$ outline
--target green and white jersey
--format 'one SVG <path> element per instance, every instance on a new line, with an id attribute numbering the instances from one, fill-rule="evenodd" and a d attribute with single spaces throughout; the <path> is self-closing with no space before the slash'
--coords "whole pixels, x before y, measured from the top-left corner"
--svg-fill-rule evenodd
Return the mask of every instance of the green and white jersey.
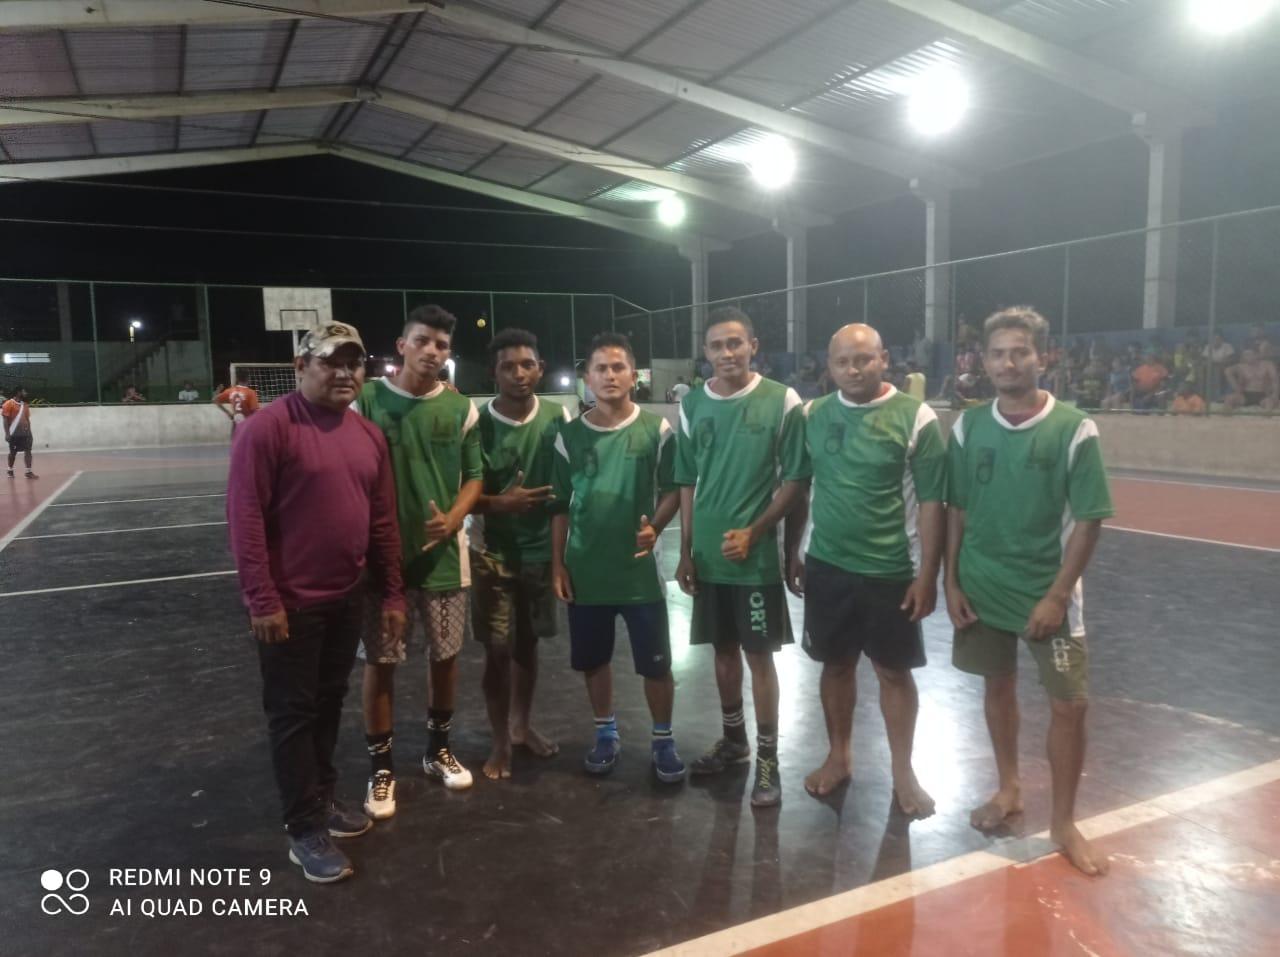
<path id="1" fill-rule="evenodd" d="M 417 397 L 382 378 L 365 384 L 353 407 L 382 430 L 390 451 L 396 489 L 398 518 L 402 549 L 402 567 L 405 587 L 444 592 L 471 585 L 465 528 L 455 538 L 423 553 L 425 542 L 424 524 L 432 514 L 428 503 L 434 501 L 442 512 L 452 508 L 463 481 L 483 478 L 477 412 L 471 400 L 440 384 L 425 396 Z"/>
<path id="2" fill-rule="evenodd" d="M 755 373 L 748 385 L 731 396 L 718 396 L 708 384 L 689 393 L 680 404 L 680 427 L 675 479 L 678 485 L 694 485 L 692 554 L 699 579 L 713 583 L 758 585 L 782 582 L 776 528 L 759 540 L 745 562 L 732 562 L 720 553 L 725 531 L 749 527 L 769 506 L 780 481 L 801 480 L 810 475 L 804 444 L 805 429 L 802 402 L 794 389 Z"/>
<path id="3" fill-rule="evenodd" d="M 946 452 L 934 409 L 890 385 L 881 396 L 866 403 L 853 403 L 838 392 L 813 400 L 805 405 L 807 450 L 813 471 L 811 510 L 803 547 L 805 553 L 850 572 L 873 577 L 902 580 L 913 578 L 920 565 L 920 546 L 917 522 L 920 502 L 943 502 L 946 489 Z"/>
<path id="4" fill-rule="evenodd" d="M 1063 551 L 1077 520 L 1104 519 L 1114 514 L 1101 455 L 1096 423 L 1077 408 L 1056 402 L 1049 394 L 1044 408 L 1029 420 L 1016 426 L 1007 421 L 992 402 L 965 411 L 955 421 L 948 449 L 948 502 L 965 512 L 965 528 L 958 560 L 958 583 L 981 620 L 994 628 L 1021 633 L 1034 606 L 1044 597 L 1061 567 Z M 1076 581 L 1068 611 L 1072 635 L 1084 635 L 1082 584 Z"/>
<path id="5" fill-rule="evenodd" d="M 500 413 L 491 400 L 480 408 L 478 430 L 484 464 L 484 494 L 497 495 L 509 486 L 518 472 L 523 472 L 523 485 L 532 488 L 551 485 L 555 436 L 558 424 L 570 420 L 568 409 L 553 400 L 544 401 L 535 395 L 533 409 L 524 420 L 514 420 Z M 545 507 L 538 507 L 526 513 L 475 513 L 468 518 L 470 546 L 508 564 L 543 563 L 550 561 L 550 511 Z"/>
<path id="6" fill-rule="evenodd" d="M 569 512 L 569 530 L 564 562 L 570 573 L 576 603 L 589 605 L 649 603 L 664 600 L 666 592 L 658 571 L 657 548 L 643 558 L 635 558 L 636 537 L 642 515 L 653 519 L 659 499 L 675 489 L 673 477 L 675 446 L 673 429 L 663 417 L 636 407 L 628 419 L 611 429 L 594 425 L 583 416 L 561 425 L 556 433 L 554 466 L 555 510 Z"/>

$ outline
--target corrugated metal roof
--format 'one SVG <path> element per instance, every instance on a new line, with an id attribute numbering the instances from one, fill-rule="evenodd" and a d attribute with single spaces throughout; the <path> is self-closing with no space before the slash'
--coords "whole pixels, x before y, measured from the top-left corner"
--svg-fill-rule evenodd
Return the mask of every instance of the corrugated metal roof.
<path id="1" fill-rule="evenodd" d="M 460 130 L 444 127 L 435 127 L 429 136 L 407 158 L 411 160 L 460 172 L 480 160 L 502 144 L 497 141 Z"/>
<path id="2" fill-rule="evenodd" d="M 606 77 L 599 79 L 565 104 L 537 127 L 538 131 L 580 143 L 599 144 L 610 138 L 638 118 L 647 115 L 670 100 L 662 94 Z"/>
<path id="3" fill-rule="evenodd" d="M 1021 0 L 996 13 L 999 19 L 1055 42 L 1068 42 L 1092 35 L 1132 20 L 1137 16 L 1156 15 L 1169 16 L 1171 4 L 1166 0 Z"/>
<path id="4" fill-rule="evenodd" d="M 625 181 L 623 177 L 598 169 L 577 164 L 567 164 L 557 172 L 533 186 L 534 191 L 573 201 L 581 201 L 602 190 L 610 188 Z"/>
<path id="5" fill-rule="evenodd" d="M 742 123 L 714 112 L 686 103 L 680 103 L 643 123 L 610 145 L 611 151 L 655 163 L 665 163 L 684 152 L 699 145 L 704 145 L 734 131 Z"/>
<path id="6" fill-rule="evenodd" d="M 227 26 L 190 28 L 187 36 L 183 83 L 184 91 L 244 90 L 269 87 L 273 79 L 277 63 L 285 48 L 290 27 L 287 22 L 278 21 L 267 24 L 240 24 Z"/>
<path id="7" fill-rule="evenodd" d="M 36 96 L 64 96 L 76 93 L 75 82 L 66 57 L 63 39 L 57 32 L 15 33 L 0 38 L 0 94 L 17 97 Z"/>
<path id="8" fill-rule="evenodd" d="M 258 117 L 257 111 L 243 113 L 183 118 L 180 128 L 180 141 L 179 148 L 184 150 L 229 148 L 249 145 Z"/>
<path id="9" fill-rule="evenodd" d="M 656 26 L 697 5 L 703 0 L 610 0 L 606 7 L 597 0 L 564 0 L 543 25 L 547 29 L 617 52 L 626 50 L 654 30 Z"/>
<path id="10" fill-rule="evenodd" d="M 421 119 L 381 108 L 371 104 L 364 104 L 342 135 L 342 142 L 391 155 L 398 156 L 419 139 L 429 124 Z"/>
<path id="11" fill-rule="evenodd" d="M 495 12 L 509 16 L 529 24 L 544 14 L 553 4 L 555 0 L 474 0 L 473 5 L 489 9 Z"/>
<path id="12" fill-rule="evenodd" d="M 464 38 L 439 35 L 419 29 L 402 48 L 393 65 L 382 81 L 382 86 L 451 107 L 492 64 L 504 49 L 502 45 Z M 443 26 L 428 17 L 423 19 L 423 25 L 429 27 L 433 24 L 443 30 Z"/>
<path id="13" fill-rule="evenodd" d="M 280 83 L 282 87 L 330 84 L 353 84 L 359 82 L 386 29 L 395 18 L 379 18 L 366 21 L 366 25 L 358 25 L 345 21 L 303 19 L 295 36 Z"/>
<path id="14" fill-rule="evenodd" d="M 333 119 L 339 107 L 310 107 L 294 109 L 278 109 L 267 111 L 257 141 L 258 145 L 268 145 L 310 141 L 320 137 Z"/>
<path id="15" fill-rule="evenodd" d="M 136 29 L 108 29 L 73 31 L 66 34 L 74 66 L 84 93 L 99 95 L 134 93 L 165 93 L 177 91 L 179 74 L 180 29 L 166 27 L 142 30 Z"/>
<path id="16" fill-rule="evenodd" d="M 166 152 L 173 149 L 175 142 L 176 119 L 163 119 L 150 121 L 99 121 L 92 124 L 93 138 L 100 154 L 109 155 L 160 152 Z"/>
<path id="17" fill-rule="evenodd" d="M 466 99 L 464 106 L 467 111 L 518 126 L 527 126 L 591 76 L 591 71 L 562 59 L 543 53 L 519 51 L 509 56 L 486 80 L 482 87 Z"/>
<path id="18" fill-rule="evenodd" d="M 15 161 L 53 160 L 79 156 L 93 155 L 94 151 L 87 124 L 66 124 L 0 128 L 0 142 Z"/>
<path id="19" fill-rule="evenodd" d="M 539 153 L 513 146 L 507 146 L 468 172 L 472 175 L 511 186 L 523 187 L 546 175 L 560 165 L 560 161 L 545 154 Z"/>

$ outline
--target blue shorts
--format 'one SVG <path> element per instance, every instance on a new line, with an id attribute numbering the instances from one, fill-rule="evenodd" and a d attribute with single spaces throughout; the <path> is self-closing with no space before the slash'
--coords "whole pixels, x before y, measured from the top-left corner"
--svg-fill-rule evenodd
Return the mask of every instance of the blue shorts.
<path id="1" fill-rule="evenodd" d="M 611 662 L 613 656 L 617 615 L 621 615 L 626 624 L 636 673 L 646 678 L 662 678 L 671 671 L 671 657 L 668 618 L 665 600 L 642 604 L 606 605 L 571 604 L 567 605 L 571 653 L 571 666 L 575 671 L 590 672 Z"/>

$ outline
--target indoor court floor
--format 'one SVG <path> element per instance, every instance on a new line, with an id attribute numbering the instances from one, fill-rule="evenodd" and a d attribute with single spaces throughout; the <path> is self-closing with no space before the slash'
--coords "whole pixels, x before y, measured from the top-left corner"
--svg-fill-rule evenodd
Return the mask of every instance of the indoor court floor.
<path id="1" fill-rule="evenodd" d="M 860 668 L 853 783 L 824 801 L 807 796 L 801 781 L 827 752 L 815 667 L 795 645 L 780 653 L 782 809 L 752 811 L 747 768 L 707 784 L 659 785 L 648 770 L 648 722 L 640 685 L 620 644 L 616 684 L 624 754 L 611 778 L 589 779 L 580 768 L 593 728 L 581 680 L 568 669 L 566 637 L 544 641 L 536 723 L 562 745 L 552 760 L 518 755 L 512 780 L 493 784 L 478 774 L 489 745 L 476 644 L 466 647 L 454 750 L 478 778 L 470 792 L 448 793 L 424 780 L 418 763 L 425 740 L 424 660 L 417 656 L 399 672 L 397 709 L 398 816 L 345 845 L 358 872 L 340 886 L 312 886 L 287 862 L 260 708 L 256 658 L 232 573 L 224 523 L 225 448 L 37 455 L 41 479 L 0 486 L 0 609 L 6 655 L 0 679 L 2 761 L 0 911 L 3 954 L 313 954 L 394 952 L 629 957 L 652 953 L 724 955 L 1271 955 L 1280 936 L 1280 615 L 1280 486 L 1134 475 L 1113 476 L 1118 513 L 1085 578 L 1092 683 L 1091 736 L 1078 816 L 1111 861 L 1111 875 L 1093 880 L 1076 873 L 1048 844 L 1047 708 L 1025 653 L 1020 676 L 1025 813 L 994 838 L 970 829 L 967 814 L 995 785 L 979 682 L 949 666 L 950 629 L 942 609 L 928 620 L 915 769 L 939 805 L 933 818 L 910 822 L 894 809 L 874 674 Z M 689 601 L 671 584 L 678 746 L 687 761 L 718 737 L 720 715 L 708 649 L 687 647 Z M 351 693 L 338 753 L 344 798 L 359 800 L 367 773 L 357 692 Z M 47 870 L 86 872 L 88 913 L 42 912 Z M 278 899 L 304 903 L 306 916 L 221 916 L 213 901 Z M 179 886 L 111 886 L 110 869 L 179 870 Z M 191 869 L 248 868 L 251 886 L 190 887 Z M 160 916 L 178 903 L 201 914 Z"/>

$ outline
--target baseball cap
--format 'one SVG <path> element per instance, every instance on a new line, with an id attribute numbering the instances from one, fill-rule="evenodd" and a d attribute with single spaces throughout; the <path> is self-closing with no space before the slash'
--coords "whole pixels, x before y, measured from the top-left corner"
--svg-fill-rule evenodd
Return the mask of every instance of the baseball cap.
<path id="1" fill-rule="evenodd" d="M 353 326 L 345 323 L 331 322 L 310 330 L 303 338 L 298 348 L 298 356 L 330 357 L 337 349 L 348 343 L 356 345 L 362 353 L 366 351 L 357 329 Z"/>

